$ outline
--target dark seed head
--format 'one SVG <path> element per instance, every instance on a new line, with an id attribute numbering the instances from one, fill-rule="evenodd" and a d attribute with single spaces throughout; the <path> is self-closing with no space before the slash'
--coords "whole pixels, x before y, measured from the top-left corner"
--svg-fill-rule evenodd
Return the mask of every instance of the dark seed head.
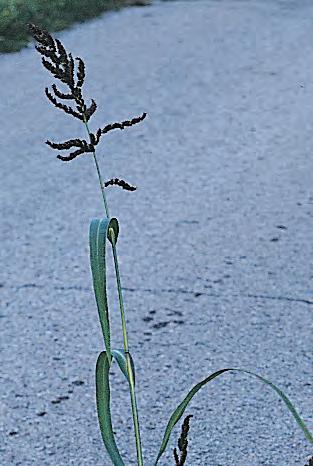
<path id="1" fill-rule="evenodd" d="M 85 81 L 86 72 L 84 61 L 79 57 L 73 58 L 72 54 L 66 50 L 64 46 L 60 40 L 51 36 L 49 32 L 33 24 L 29 24 L 28 27 L 30 33 L 37 42 L 35 48 L 41 55 L 43 65 L 55 78 L 68 87 L 67 93 L 60 90 L 54 82 L 52 85 L 53 94 L 47 87 L 45 93 L 50 102 L 56 107 L 71 115 L 85 123 L 87 123 L 97 109 L 97 105 L 94 99 L 91 99 L 91 104 L 87 106 L 83 97 L 82 91 L 82 87 Z M 92 133 L 88 130 L 90 140 L 89 144 L 86 140 L 76 138 L 60 143 L 46 141 L 47 145 L 56 150 L 68 150 L 73 148 L 77 149 L 67 155 L 60 155 L 56 156 L 63 161 L 70 161 L 82 154 L 93 152 L 95 151 L 95 147 L 99 142 L 102 135 L 114 129 L 123 129 L 134 125 L 144 120 L 147 114 L 143 113 L 141 116 L 107 125 L 103 129 L 99 128 L 96 133 Z M 128 191 L 133 191 L 137 189 L 125 181 L 116 178 L 110 180 L 105 183 L 105 187 L 112 185 L 116 185 Z M 67 105 L 62 101 L 71 101 L 72 106 Z"/>
<path id="2" fill-rule="evenodd" d="M 175 447 L 173 451 L 175 462 L 176 462 L 176 466 L 182 466 L 184 465 L 187 458 L 188 437 L 189 427 L 189 421 L 191 417 L 194 417 L 192 415 L 188 415 L 184 420 L 182 427 L 180 438 L 178 440 L 178 447 L 181 453 L 180 459 L 179 457 L 176 449 Z"/>
<path id="3" fill-rule="evenodd" d="M 122 188 L 123 189 L 130 191 L 134 191 L 137 189 L 136 187 L 131 185 L 123 180 L 121 180 L 117 178 L 113 179 L 111 179 L 104 183 L 104 186 L 107 187 L 111 185 L 116 185 Z"/>
<path id="4" fill-rule="evenodd" d="M 96 109 L 96 104 L 93 99 L 89 109 L 85 104 L 81 90 L 85 77 L 85 66 L 82 58 L 77 58 L 77 71 L 75 72 L 75 62 L 71 53 L 68 53 L 62 43 L 59 39 L 55 39 L 46 31 L 30 23 L 29 31 L 37 42 L 36 49 L 42 56 L 42 64 L 54 77 L 69 87 L 69 93 L 63 93 L 53 84 L 53 90 L 56 96 L 60 99 L 75 100 L 76 106 L 76 110 L 61 103 L 56 101 L 55 97 L 49 96 L 46 91 L 47 96 L 53 105 L 61 109 L 67 113 L 83 121 L 88 121 Z M 75 74 L 77 75 L 77 84 L 75 84 Z"/>

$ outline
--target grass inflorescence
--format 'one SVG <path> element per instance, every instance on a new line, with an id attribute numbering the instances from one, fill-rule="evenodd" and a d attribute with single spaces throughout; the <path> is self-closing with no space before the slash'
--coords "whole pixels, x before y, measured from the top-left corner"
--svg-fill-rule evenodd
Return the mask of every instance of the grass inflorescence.
<path id="1" fill-rule="evenodd" d="M 45 88 L 45 93 L 49 101 L 56 107 L 68 114 L 80 120 L 86 125 L 97 109 L 97 105 L 94 99 L 91 99 L 91 103 L 87 104 L 83 96 L 82 89 L 86 77 L 85 64 L 83 60 L 79 57 L 73 58 L 72 54 L 67 52 L 59 39 L 55 39 L 45 30 L 33 24 L 29 24 L 28 26 L 31 34 L 37 42 L 36 49 L 42 56 L 42 64 L 55 78 L 68 88 L 66 92 L 61 91 L 54 82 L 52 85 L 53 95 L 49 90 L 49 88 Z M 118 129 L 122 130 L 139 123 L 144 120 L 147 114 L 145 112 L 138 117 L 107 125 L 93 133 L 88 129 L 89 142 L 81 138 L 70 139 L 64 142 L 58 143 L 47 140 L 46 144 L 59 151 L 77 149 L 65 156 L 58 154 L 56 157 L 63 161 L 70 161 L 80 155 L 90 153 L 95 154 L 95 148 L 100 141 L 102 135 L 106 134 L 113 130 Z M 101 187 L 107 187 L 110 185 L 116 185 L 130 191 L 137 189 L 123 180 L 116 178 L 103 183 Z M 67 102 L 66 105 L 62 100 Z"/>
<path id="2" fill-rule="evenodd" d="M 76 137 L 63 142 L 45 141 L 52 149 L 60 151 L 70 151 L 65 155 L 57 154 L 61 161 L 68 162 L 81 155 L 90 156 L 95 164 L 104 205 L 105 217 L 93 219 L 90 224 L 89 236 L 90 244 L 90 262 L 95 296 L 105 349 L 99 353 L 96 365 L 96 389 L 97 411 L 102 438 L 113 466 L 126 466 L 116 443 L 112 423 L 110 405 L 110 369 L 114 359 L 124 376 L 129 388 L 137 455 L 137 466 L 143 466 L 143 460 L 139 420 L 136 398 L 135 381 L 135 364 L 129 347 L 124 304 L 117 251 L 117 244 L 119 232 L 119 224 L 117 219 L 110 216 L 105 191 L 110 186 L 117 186 L 129 191 L 134 191 L 136 187 L 116 177 L 104 182 L 96 153 L 97 146 L 103 136 L 116 129 L 122 130 L 140 123 L 147 117 L 146 111 L 139 116 L 119 122 L 108 124 L 92 132 L 88 123 L 98 108 L 94 99 L 87 101 L 82 93 L 86 75 L 86 68 L 83 59 L 79 57 L 73 58 L 72 54 L 67 52 L 61 41 L 52 37 L 50 33 L 40 27 L 30 24 L 29 31 L 36 41 L 36 48 L 42 58 L 42 64 L 66 90 L 60 89 L 54 82 L 50 90 L 46 88 L 45 93 L 51 104 L 73 117 L 81 121 L 85 128 L 87 139 Z M 199 390 L 218 377 L 230 372 L 237 372 L 261 382 L 274 391 L 284 403 L 302 430 L 309 443 L 313 444 L 313 436 L 286 394 L 269 380 L 251 371 L 235 367 L 221 369 L 212 373 L 192 387 L 185 397 L 172 413 L 165 429 L 164 435 L 154 465 L 156 466 L 167 447 L 172 431 L 183 415 L 190 402 Z M 111 247 L 113 257 L 121 320 L 124 348 L 120 349 L 111 348 L 111 332 L 107 290 L 106 254 L 107 244 Z M 180 437 L 178 441 L 178 449 L 173 450 L 176 466 L 183 466 L 187 458 L 188 438 L 190 414 L 184 420 Z M 307 466 L 312 466 L 312 459 Z"/>
<path id="3" fill-rule="evenodd" d="M 175 466 L 182 466 L 185 464 L 187 457 L 188 438 L 189 428 L 189 421 L 192 416 L 193 418 L 193 415 L 188 415 L 184 420 L 182 427 L 181 434 L 178 440 L 178 448 L 180 452 L 179 456 L 176 446 L 173 450 L 173 453 L 175 461 Z"/>

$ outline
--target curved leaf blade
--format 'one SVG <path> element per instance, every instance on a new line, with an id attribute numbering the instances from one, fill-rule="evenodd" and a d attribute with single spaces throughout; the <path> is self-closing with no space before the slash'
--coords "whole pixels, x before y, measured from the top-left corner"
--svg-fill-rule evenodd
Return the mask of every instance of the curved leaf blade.
<path id="1" fill-rule="evenodd" d="M 115 466 L 125 466 L 115 441 L 112 423 L 110 404 L 110 392 L 109 377 L 110 363 L 106 352 L 102 351 L 98 357 L 96 368 L 96 390 L 97 410 L 100 429 L 103 441 L 109 455 L 114 465 Z M 129 382 L 126 366 L 125 350 L 121 349 L 112 350 L 112 355 L 117 362 L 127 381 Z M 132 357 L 129 352 L 133 375 L 135 380 L 135 367 Z"/>
<path id="2" fill-rule="evenodd" d="M 283 391 L 277 387 L 277 386 L 267 379 L 255 373 L 246 370 L 236 369 L 235 370 L 246 373 L 246 374 L 251 375 L 257 378 L 265 384 L 270 386 L 279 396 L 284 402 L 291 413 L 295 419 L 297 423 L 302 430 L 305 436 L 310 443 L 313 444 L 313 437 L 303 420 L 298 413 L 291 401 Z"/>
<path id="3" fill-rule="evenodd" d="M 110 221 L 109 224 L 109 228 L 112 228 L 114 232 L 115 242 L 116 244 L 119 233 L 119 224 L 117 219 L 113 217 Z M 108 240 L 112 243 L 112 241 L 109 233 L 109 229 L 108 228 L 108 232 L 107 236 Z"/>
<path id="4" fill-rule="evenodd" d="M 121 370 L 128 382 L 129 382 L 129 377 L 128 377 L 126 360 L 125 351 L 122 349 L 111 350 L 112 355 L 115 359 L 117 362 Z M 129 354 L 132 371 L 133 375 L 134 382 L 135 384 L 135 367 L 133 359 L 130 353 L 127 354 Z"/>
<path id="5" fill-rule="evenodd" d="M 102 437 L 105 446 L 114 466 L 125 466 L 116 444 L 113 431 L 110 407 L 110 396 L 109 375 L 110 363 L 108 358 L 106 352 L 101 352 L 98 357 L 96 368 L 96 397 L 98 418 Z"/>
<path id="6" fill-rule="evenodd" d="M 115 235 L 115 239 L 117 240 L 119 229 L 117 218 L 108 219 L 107 217 L 103 219 L 93 219 L 90 224 L 89 236 L 90 252 L 90 260 L 93 282 L 94 291 L 97 305 L 100 322 L 105 344 L 105 348 L 109 357 L 109 361 L 111 361 L 110 336 L 110 331 L 109 314 L 107 294 L 106 283 L 106 241 L 108 237 L 109 228 L 113 228 Z"/>
<path id="7" fill-rule="evenodd" d="M 165 432 L 157 458 L 154 466 L 157 466 L 159 460 L 166 448 L 173 428 L 182 416 L 189 403 L 195 394 L 207 383 L 226 372 L 233 371 L 242 372 L 257 378 L 265 384 L 271 387 L 280 397 L 284 402 L 289 410 L 304 433 L 308 441 L 313 444 L 313 437 L 304 422 L 287 396 L 278 387 L 268 380 L 257 374 L 243 369 L 233 368 L 225 368 L 227 369 L 222 369 L 213 373 L 193 387 L 184 399 L 173 412 L 167 425 Z"/>

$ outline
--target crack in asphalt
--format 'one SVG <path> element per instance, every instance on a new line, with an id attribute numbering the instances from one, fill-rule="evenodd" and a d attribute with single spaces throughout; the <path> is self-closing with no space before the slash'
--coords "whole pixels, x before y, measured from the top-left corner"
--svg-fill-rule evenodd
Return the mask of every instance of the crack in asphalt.
<path id="1" fill-rule="evenodd" d="M 248 294 L 241 293 L 235 294 L 211 293 L 201 292 L 183 289 L 175 289 L 171 288 L 167 289 L 163 288 L 159 289 L 145 288 L 122 287 L 123 290 L 129 292 L 144 292 L 156 294 L 161 293 L 167 293 L 192 295 L 196 298 L 202 296 L 221 298 L 242 298 L 259 299 L 279 301 L 296 302 L 313 305 L 313 300 L 302 298 L 297 298 L 288 296 L 259 294 L 247 293 Z M 67 286 L 59 285 L 55 285 L 52 289 L 60 291 L 72 291 L 70 290 L 89 292 L 91 288 L 78 285 Z M 46 288 L 46 285 L 40 285 L 33 283 L 26 283 L 15 287 L 8 287 L 16 291 L 21 289 L 34 288 L 42 289 Z M 1 288 L 5 288 L 3 284 Z"/>
<path id="2" fill-rule="evenodd" d="M 190 290 L 174 289 L 164 289 L 156 290 L 148 288 L 138 289 L 140 288 L 130 288 L 124 287 L 123 290 L 131 292 L 137 292 L 135 291 L 144 292 L 156 293 L 160 292 L 163 293 L 186 294 L 192 295 L 195 297 L 204 296 L 220 298 L 225 297 L 240 297 L 258 299 L 273 300 L 293 302 L 298 302 L 310 305 L 313 305 L 313 301 L 309 300 L 310 299 L 287 297 L 289 296 L 276 296 L 259 294 L 221 294 L 215 293 L 195 292 Z"/>

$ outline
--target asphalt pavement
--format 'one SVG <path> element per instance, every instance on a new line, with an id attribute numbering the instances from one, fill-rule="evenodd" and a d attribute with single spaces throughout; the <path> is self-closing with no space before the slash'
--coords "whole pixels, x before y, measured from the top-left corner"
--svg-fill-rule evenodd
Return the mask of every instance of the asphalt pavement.
<path id="1" fill-rule="evenodd" d="M 146 120 L 136 127 L 108 134 L 97 151 L 105 179 L 119 177 L 139 187 L 133 194 L 111 187 L 107 192 L 111 214 L 120 220 L 119 254 L 131 352 L 136 363 L 137 391 L 145 464 L 153 465 L 170 414 L 194 384 L 218 368 L 241 367 L 266 376 L 286 392 L 313 431 L 312 323 L 313 301 L 313 6 L 311 1 L 212 1 L 161 2 L 148 7 L 123 9 L 56 34 L 68 49 L 85 60 L 87 70 L 85 96 L 97 100 L 98 109 L 90 124 L 92 129 L 148 112 Z M 1 466 L 110 466 L 110 462 L 102 444 L 96 418 L 94 370 L 96 359 L 103 345 L 92 287 L 88 253 L 88 231 L 91 218 L 104 216 L 93 160 L 87 154 L 65 164 L 43 141 L 58 141 L 85 136 L 82 124 L 48 104 L 43 89 L 54 81 L 42 65 L 33 45 L 17 53 L 0 56 L 1 261 L 0 280 L 1 302 Z M 303 466 L 312 449 L 277 395 L 268 387 L 243 375 L 227 374 L 201 389 L 185 414 L 191 414 L 188 466 Z M 127 466 L 136 464 L 128 390 L 116 367 L 112 376 L 112 410 L 117 439 Z M 110 294 L 114 347 L 123 346 L 116 292 Z M 181 430 L 179 423 L 159 466 L 175 465 L 171 451 Z M 113 260 L 109 259 L 109 284 L 114 288 Z"/>

